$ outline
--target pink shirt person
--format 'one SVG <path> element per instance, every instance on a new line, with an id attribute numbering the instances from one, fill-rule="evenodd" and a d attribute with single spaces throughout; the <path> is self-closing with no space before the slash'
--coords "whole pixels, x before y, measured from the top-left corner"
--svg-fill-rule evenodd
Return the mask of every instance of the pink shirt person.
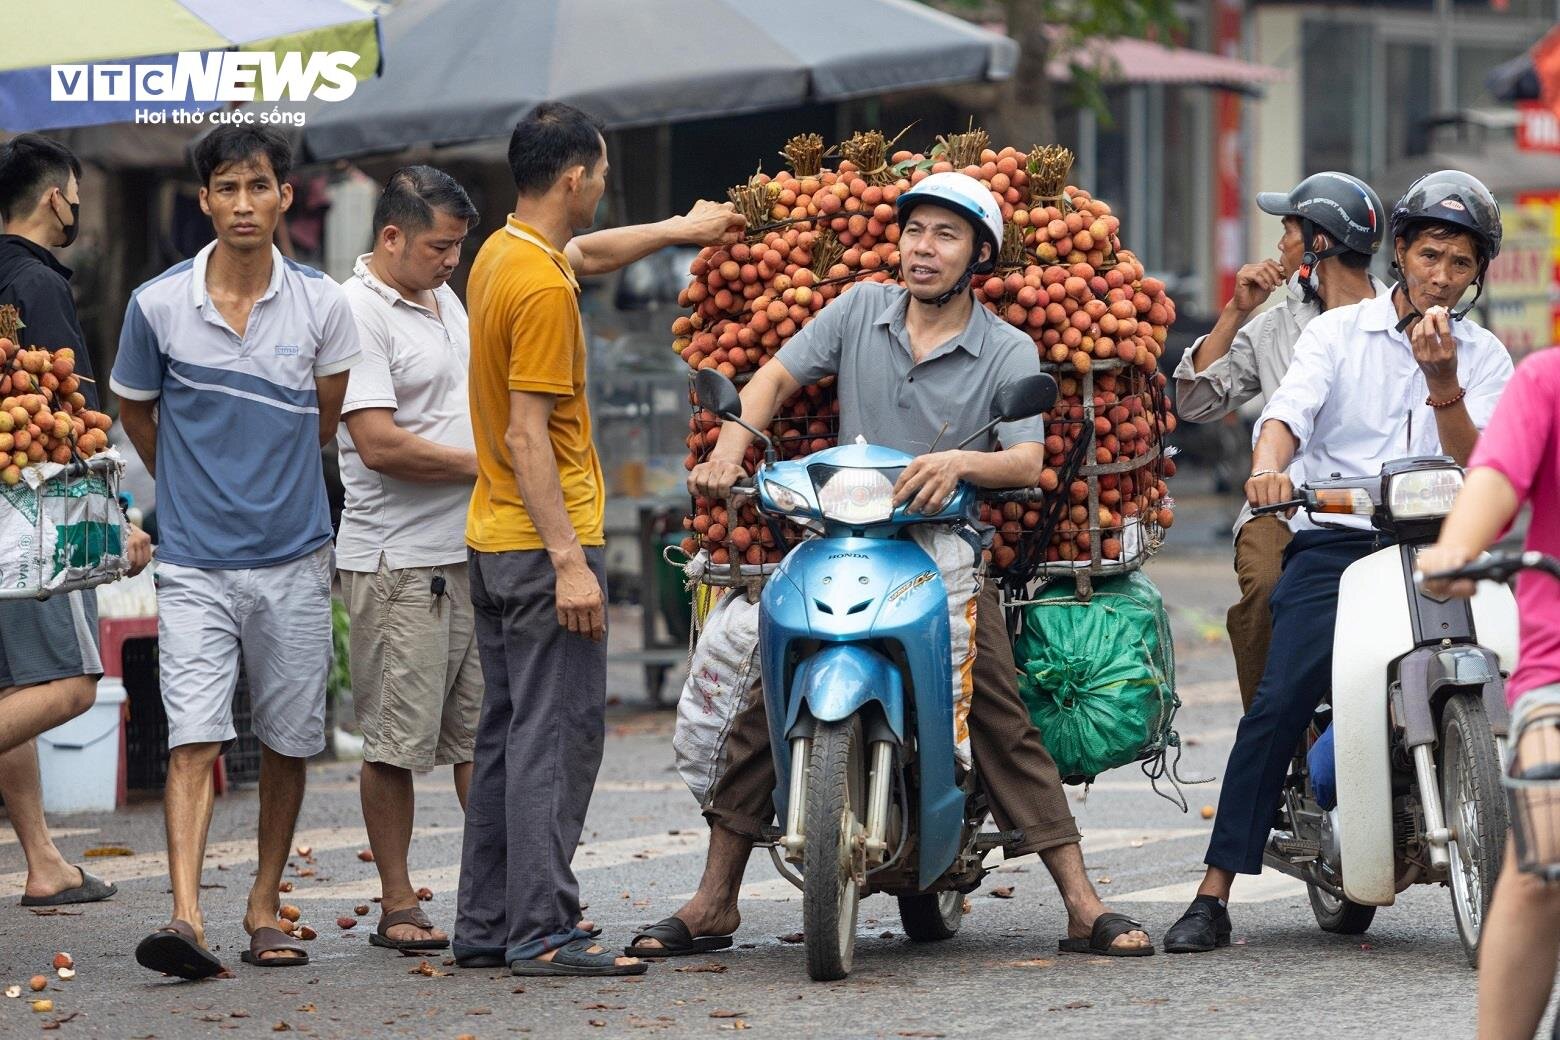
<path id="1" fill-rule="evenodd" d="M 1560 347 L 1534 353 L 1517 367 L 1469 461 L 1469 469 L 1488 468 L 1504 476 L 1516 492 L 1519 504 L 1531 504 L 1531 516 L 1524 549 L 1560 557 Z M 1521 694 L 1543 686 L 1560 683 L 1560 580 L 1539 572 L 1525 571 L 1517 579 L 1520 648 L 1518 665 L 1507 686 L 1508 703 L 1514 703 Z"/>

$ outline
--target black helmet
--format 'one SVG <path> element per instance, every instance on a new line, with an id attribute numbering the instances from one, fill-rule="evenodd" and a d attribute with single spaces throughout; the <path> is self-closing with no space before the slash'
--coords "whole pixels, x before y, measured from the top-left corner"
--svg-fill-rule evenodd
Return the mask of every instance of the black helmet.
<path id="1" fill-rule="evenodd" d="M 1502 225 L 1498 203 L 1482 182 L 1468 174 L 1452 169 L 1424 175 L 1413 183 L 1394 207 L 1391 216 L 1391 229 L 1394 239 L 1403 234 L 1409 224 L 1428 221 L 1451 225 L 1472 234 L 1482 251 L 1482 267 L 1499 254 L 1502 238 Z"/>
<path id="2" fill-rule="evenodd" d="M 1385 233 L 1382 225 L 1383 207 L 1376 193 L 1362 180 L 1345 173 L 1326 171 L 1307 177 L 1288 193 L 1268 192 L 1259 193 L 1256 198 L 1258 207 L 1268 213 L 1282 217 L 1295 217 L 1326 233 L 1336 246 L 1307 259 L 1308 265 L 1345 250 L 1372 256 L 1378 251 Z M 1302 227 L 1308 254 L 1311 249 L 1314 231 Z"/>

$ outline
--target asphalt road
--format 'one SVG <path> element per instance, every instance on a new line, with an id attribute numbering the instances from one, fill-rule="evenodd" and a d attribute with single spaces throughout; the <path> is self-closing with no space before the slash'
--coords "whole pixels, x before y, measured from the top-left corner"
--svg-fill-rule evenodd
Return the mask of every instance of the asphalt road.
<path id="1" fill-rule="evenodd" d="M 1419 887 L 1380 914 L 1366 937 L 1330 936 L 1317 929 L 1300 886 L 1279 876 L 1247 881 L 1236 890 L 1234 946 L 1211 955 L 1118 960 L 1056 954 L 1065 919 L 1054 887 L 1034 856 L 1003 864 L 973 896 L 959 936 L 937 945 L 907 943 L 891 899 L 877 896 L 863 904 L 854 975 L 842 984 L 811 984 L 800 947 L 781 940 L 801 929 L 800 895 L 778 879 L 762 851 L 749 866 L 737 949 L 713 956 L 665 962 L 639 980 L 516 980 L 499 971 L 461 971 L 437 957 L 421 963 L 368 946 L 373 916 L 345 931 L 334 920 L 378 893 L 373 867 L 356 857 L 366 846 L 352 764 L 315 768 L 297 841 L 314 847 L 315 865 L 294 860 L 292 898 L 319 932 L 307 968 L 260 970 L 239 965 L 241 904 L 253 866 L 254 791 L 244 789 L 219 799 L 205 878 L 208 931 L 236 972 L 232 979 L 185 985 L 151 976 L 132 961 L 135 942 L 169 915 L 160 805 L 149 801 L 112 815 L 59 817 L 59 844 L 73 858 L 100 846 L 123 846 L 134 855 L 89 860 L 93 870 L 119 882 L 121 894 L 111 902 L 42 917 L 16 906 L 23 862 L 7 831 L 0 844 L 0 985 L 20 983 L 24 997 L 0 1000 L 0 1035 L 13 1038 L 56 1027 L 60 1036 L 127 1038 L 255 1037 L 289 1031 L 313 1037 L 699 1036 L 749 1029 L 771 1036 L 864 1037 L 973 1037 L 1015 1033 L 1086 1037 L 1378 1037 L 1417 1031 L 1447 1038 L 1473 1035 L 1476 975 L 1463 963 L 1445 890 Z M 613 711 L 607 758 L 576 865 L 591 913 L 614 942 L 675 909 L 698 881 L 705 830 L 694 803 L 672 769 L 669 714 L 644 710 L 633 669 L 612 677 L 623 703 Z M 1218 782 L 1188 787 L 1189 814 L 1153 794 L 1138 771 L 1129 767 L 1074 795 L 1089 872 L 1112 907 L 1138 915 L 1158 939 L 1191 897 L 1209 825 L 1198 810 L 1217 801 Z M 1177 645 L 1185 776 L 1207 777 L 1221 773 L 1239 711 L 1221 618 L 1235 587 L 1212 509 L 1149 569 L 1170 603 Z M 413 879 L 436 893 L 427 909 L 447 929 L 452 921 L 461 819 L 447 774 L 421 783 Z M 52 1013 L 33 1013 L 25 983 L 61 949 L 74 954 L 80 974 L 49 986 Z M 634 629 L 627 615 L 614 618 L 618 633 Z"/>

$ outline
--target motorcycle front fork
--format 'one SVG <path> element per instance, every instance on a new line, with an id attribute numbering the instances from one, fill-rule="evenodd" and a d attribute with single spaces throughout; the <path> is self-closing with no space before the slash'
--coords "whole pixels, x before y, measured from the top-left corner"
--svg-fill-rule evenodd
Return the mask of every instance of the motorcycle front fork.
<path id="1" fill-rule="evenodd" d="M 1449 868 L 1449 856 L 1448 847 L 1451 837 L 1444 818 L 1437 773 L 1430 744 L 1418 744 L 1412 750 L 1413 762 L 1420 795 L 1425 824 L 1425 836 L 1429 849 L 1431 867 L 1437 871 Z"/>
<path id="2" fill-rule="evenodd" d="M 871 744 L 871 765 L 868 778 L 865 831 L 863 837 L 868 867 L 880 865 L 889 852 L 886 839 L 889 805 L 894 783 L 894 745 L 887 741 L 876 741 Z M 812 743 L 805 737 L 795 737 L 791 742 L 791 763 L 786 830 L 780 841 L 786 862 L 801 864 L 805 842 L 807 774 Z"/>

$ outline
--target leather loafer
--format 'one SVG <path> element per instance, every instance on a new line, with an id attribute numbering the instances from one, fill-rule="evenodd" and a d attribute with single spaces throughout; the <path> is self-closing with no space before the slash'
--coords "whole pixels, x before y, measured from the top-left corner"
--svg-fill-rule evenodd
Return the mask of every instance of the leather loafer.
<path id="1" fill-rule="evenodd" d="M 1226 909 L 1204 902 L 1194 902 L 1175 924 L 1165 934 L 1163 948 L 1166 953 L 1197 953 L 1208 952 L 1230 945 L 1231 921 Z"/>

